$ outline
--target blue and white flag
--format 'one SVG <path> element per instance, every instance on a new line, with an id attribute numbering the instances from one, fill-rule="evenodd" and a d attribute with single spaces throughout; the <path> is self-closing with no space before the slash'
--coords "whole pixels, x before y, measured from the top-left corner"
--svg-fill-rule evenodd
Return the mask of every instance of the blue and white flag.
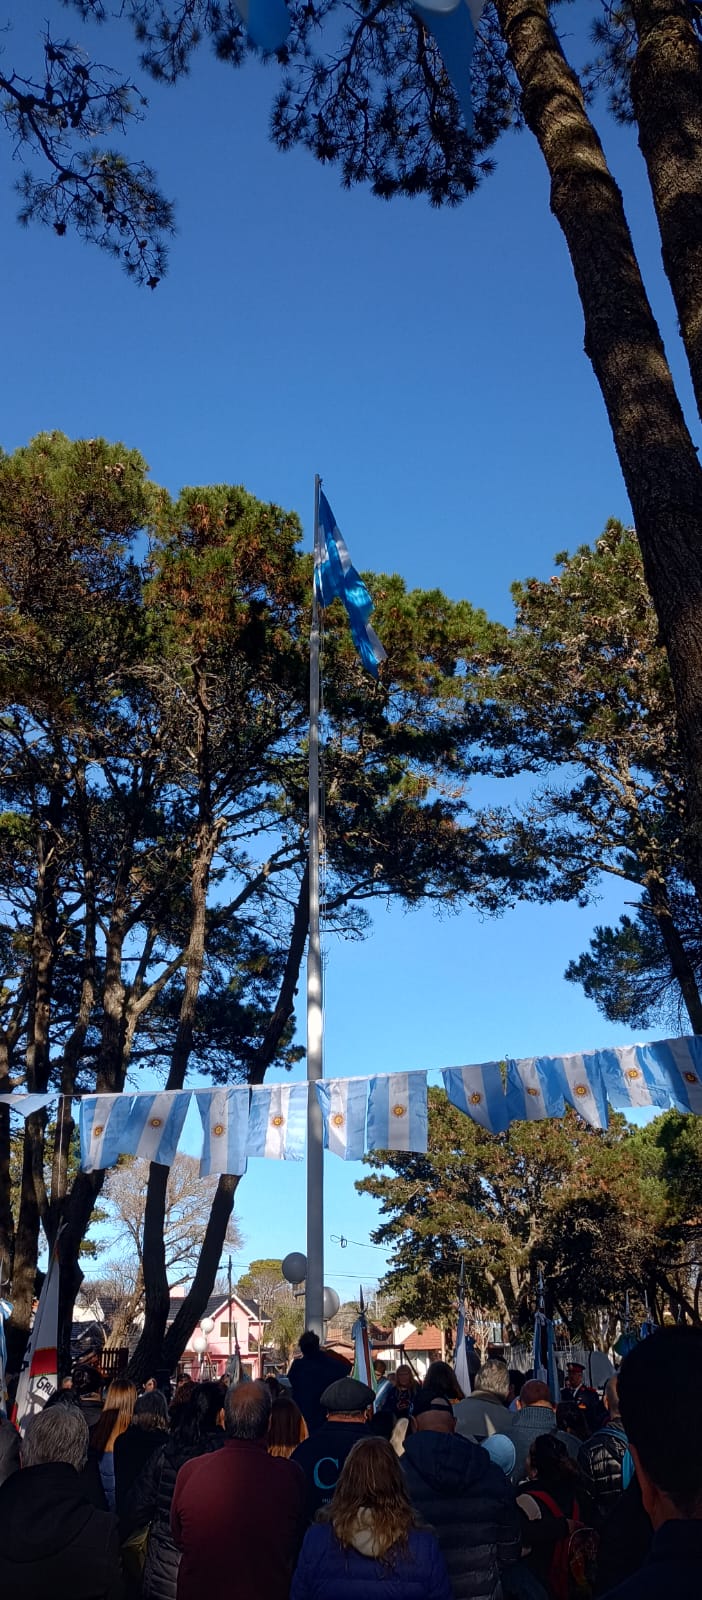
<path id="1" fill-rule="evenodd" d="M 308 1083 L 291 1084 L 276 1084 L 252 1088 L 251 1096 L 246 1152 L 248 1156 L 300 1160 L 304 1158 L 307 1119 Z"/>
<path id="2" fill-rule="evenodd" d="M 249 1091 L 246 1085 L 208 1090 L 195 1090 L 195 1098 L 203 1128 L 203 1148 L 200 1163 L 200 1178 L 216 1174 L 241 1175 L 246 1171 L 246 1149 L 249 1109 Z"/>
<path id="3" fill-rule="evenodd" d="M 5 1322 L 10 1318 L 12 1311 L 12 1302 L 0 1296 L 0 1417 L 7 1417 L 7 1398 L 6 1378 L 7 1352 L 5 1332 Z"/>
<path id="4" fill-rule="evenodd" d="M 322 1112 L 325 1147 L 345 1160 L 362 1160 L 365 1148 L 365 1133 L 368 1081 L 364 1079 L 351 1078 L 316 1082 L 316 1090 Z"/>
<path id="5" fill-rule="evenodd" d="M 527 1121 L 564 1116 L 565 1103 L 562 1084 L 551 1059 L 542 1057 L 508 1061 L 506 1102 L 509 1121 Z"/>
<path id="6" fill-rule="evenodd" d="M 382 1077 L 375 1077 L 369 1080 L 366 1151 L 387 1149 L 403 1151 L 426 1152 L 428 1144 L 427 1082 L 425 1073 L 392 1073 Z"/>
<path id="7" fill-rule="evenodd" d="M 245 25 L 250 42 L 262 51 L 272 52 L 282 47 L 290 32 L 291 18 L 284 0 L 235 0 L 236 7 Z"/>
<path id="8" fill-rule="evenodd" d="M 348 550 L 336 523 L 326 496 L 320 490 L 318 544 L 315 553 L 315 587 L 319 602 L 325 607 L 338 597 L 344 605 L 349 619 L 351 633 L 358 653 L 365 667 L 374 677 L 378 677 L 378 664 L 386 658 L 386 653 L 368 620 L 373 610 L 373 602 L 365 585 L 351 562 Z"/>
<path id="9" fill-rule="evenodd" d="M 132 1103 L 132 1096 L 128 1094 L 102 1094 L 86 1096 L 81 1099 L 79 1117 L 81 1168 L 87 1172 L 102 1170 L 116 1164 L 124 1149 L 124 1139 Z"/>
<path id="10" fill-rule="evenodd" d="M 422 22 L 434 38 L 463 115 L 467 131 L 472 132 L 474 119 L 471 91 L 471 68 L 476 32 L 486 0 L 422 0 L 422 4 L 414 3 L 414 9 Z"/>
<path id="11" fill-rule="evenodd" d="M 442 1070 L 442 1075 L 445 1091 L 450 1102 L 489 1132 L 496 1134 L 503 1132 L 508 1126 L 507 1106 L 500 1067 L 496 1061 L 484 1064 Z"/>
<path id="12" fill-rule="evenodd" d="M 459 1385 L 465 1398 L 469 1395 L 472 1389 L 466 1339 L 465 1291 L 464 1282 L 464 1260 L 462 1256 L 460 1271 L 457 1304 L 457 1323 L 456 1340 L 454 1356 L 454 1372 Z"/>
<path id="13" fill-rule="evenodd" d="M 7 1104 L 10 1109 L 25 1117 L 41 1110 L 57 1099 L 57 1092 L 53 1093 L 34 1093 L 4 1094 L 0 1095 L 0 1104 Z"/>
<path id="14" fill-rule="evenodd" d="M 160 1165 L 171 1166 L 174 1161 L 191 1098 L 191 1091 L 163 1091 L 152 1094 L 136 1094 L 133 1099 L 120 1153 L 148 1160 Z"/>
<path id="15" fill-rule="evenodd" d="M 649 1073 L 654 1072 L 668 1084 L 669 1096 L 668 1104 L 680 1111 L 702 1114 L 702 1038 L 694 1035 L 666 1041 L 658 1041 L 640 1046 L 638 1052 Z"/>
<path id="16" fill-rule="evenodd" d="M 551 1060 L 556 1073 L 560 1078 L 564 1099 L 590 1127 L 605 1130 L 608 1126 L 608 1115 L 606 1090 L 597 1053 L 575 1053 L 555 1058 L 539 1058 L 542 1064 L 547 1060 Z"/>
<path id="17" fill-rule="evenodd" d="M 671 1087 L 669 1077 L 659 1064 L 643 1047 L 634 1045 L 615 1049 L 605 1049 L 597 1053 L 609 1102 L 615 1109 L 626 1110 L 631 1107 L 652 1106 L 665 1109 L 671 1105 Z"/>

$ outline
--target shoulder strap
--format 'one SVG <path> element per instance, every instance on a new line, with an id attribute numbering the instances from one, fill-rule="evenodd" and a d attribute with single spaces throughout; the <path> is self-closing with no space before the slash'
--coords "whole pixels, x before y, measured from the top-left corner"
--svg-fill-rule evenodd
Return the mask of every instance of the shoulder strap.
<path id="1" fill-rule="evenodd" d="M 532 1498 L 544 1504 L 549 1511 L 558 1519 L 564 1519 L 564 1514 L 560 1507 L 553 1497 L 548 1494 L 545 1490 L 530 1489 L 528 1491 Z"/>

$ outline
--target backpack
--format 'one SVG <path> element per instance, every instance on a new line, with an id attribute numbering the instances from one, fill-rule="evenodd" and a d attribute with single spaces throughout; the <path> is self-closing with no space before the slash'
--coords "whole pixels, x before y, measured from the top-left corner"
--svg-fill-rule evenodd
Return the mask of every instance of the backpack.
<path id="1" fill-rule="evenodd" d="M 548 1588 L 553 1600 L 590 1600 L 594 1593 L 599 1537 L 595 1530 L 581 1523 L 578 1502 L 574 1498 L 572 1519 L 576 1524 L 575 1528 L 555 1544 L 548 1577 Z M 540 1502 L 557 1518 L 562 1518 L 564 1514 L 558 1504 L 547 1492 L 530 1488 L 531 1497 Z"/>
<path id="2" fill-rule="evenodd" d="M 622 1459 L 622 1489 L 626 1490 L 629 1486 L 635 1474 L 635 1469 L 633 1459 L 626 1434 L 622 1431 L 609 1425 L 607 1430 L 615 1437 L 626 1445 L 625 1453 Z"/>

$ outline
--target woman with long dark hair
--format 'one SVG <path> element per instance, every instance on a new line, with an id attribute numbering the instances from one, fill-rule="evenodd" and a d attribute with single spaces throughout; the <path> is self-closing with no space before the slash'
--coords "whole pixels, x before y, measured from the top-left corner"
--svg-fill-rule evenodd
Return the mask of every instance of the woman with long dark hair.
<path id="1" fill-rule="evenodd" d="M 371 1436 L 357 1441 L 345 1461 L 332 1500 L 306 1534 L 292 1584 L 290 1600 L 349 1600 L 356 1592 L 361 1600 L 384 1600 L 390 1592 L 394 1600 L 451 1600 L 451 1589 L 444 1560 L 433 1532 L 420 1528 L 406 1490 L 403 1473 L 393 1450 L 385 1440 Z"/>
<path id="2" fill-rule="evenodd" d="M 163 1448 L 151 1456 L 126 1502 L 123 1513 L 133 1527 L 150 1527 L 143 1579 L 142 1593 L 145 1600 L 176 1600 L 179 1554 L 172 1539 L 170 1527 L 170 1511 L 178 1470 L 194 1457 L 219 1449 L 226 1442 L 222 1425 L 223 1397 L 220 1385 L 214 1382 L 195 1384 L 190 1399 L 172 1410 L 171 1433 L 166 1438 Z"/>
<path id="3" fill-rule="evenodd" d="M 117 1440 L 128 1428 L 131 1422 L 137 1397 L 137 1388 L 128 1378 L 117 1377 L 109 1385 L 101 1415 L 90 1431 L 90 1456 L 96 1461 L 107 1506 L 110 1511 L 115 1511 L 115 1487 L 114 1446 Z"/>
<path id="4" fill-rule="evenodd" d="M 308 1429 L 299 1407 L 290 1395 L 282 1393 L 273 1402 L 267 1444 L 268 1454 L 288 1459 L 300 1443 L 309 1437 Z"/>
<path id="5" fill-rule="evenodd" d="M 527 1566 L 543 1586 L 551 1600 L 568 1600 L 571 1568 L 576 1559 L 582 1564 L 584 1576 L 590 1576 L 596 1561 L 598 1538 L 594 1528 L 596 1513 L 584 1480 L 562 1441 L 549 1432 L 538 1436 L 532 1441 L 527 1460 L 527 1480 L 517 1488 L 517 1502 L 522 1530 L 522 1544 Z"/>

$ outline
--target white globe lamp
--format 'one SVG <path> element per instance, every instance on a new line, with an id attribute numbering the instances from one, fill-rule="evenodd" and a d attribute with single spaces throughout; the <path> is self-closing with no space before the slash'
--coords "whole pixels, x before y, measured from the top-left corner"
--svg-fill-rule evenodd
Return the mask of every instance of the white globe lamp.
<path id="1" fill-rule="evenodd" d="M 214 1321 L 211 1317 L 207 1316 L 200 1320 L 200 1328 L 203 1334 L 207 1336 L 212 1333 L 214 1326 Z"/>
<path id="2" fill-rule="evenodd" d="M 207 1349 L 207 1339 L 204 1333 L 196 1333 L 192 1339 L 192 1348 L 195 1353 L 203 1356 Z"/>

